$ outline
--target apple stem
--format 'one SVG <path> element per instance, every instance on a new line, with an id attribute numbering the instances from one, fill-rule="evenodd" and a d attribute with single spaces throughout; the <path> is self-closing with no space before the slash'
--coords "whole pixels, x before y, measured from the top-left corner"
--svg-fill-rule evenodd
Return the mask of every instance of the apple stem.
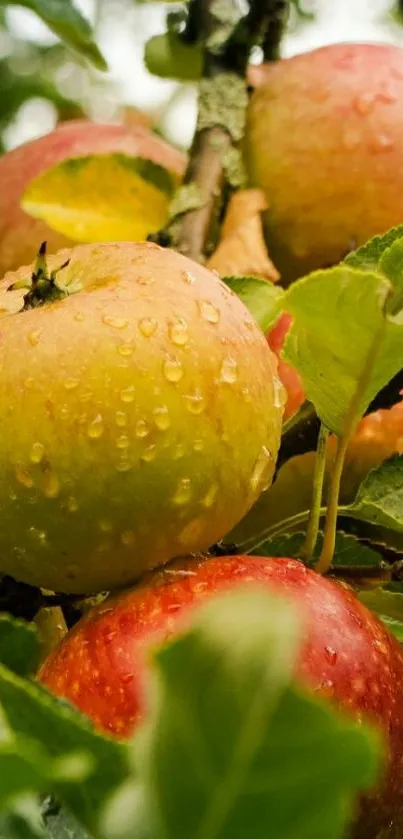
<path id="1" fill-rule="evenodd" d="M 328 428 L 321 423 L 319 432 L 315 463 L 312 492 L 312 497 L 308 522 L 305 542 L 301 552 L 301 557 L 308 561 L 312 560 L 315 548 L 317 542 L 322 505 L 322 500 L 325 471 L 328 440 L 330 432 Z"/>
<path id="2" fill-rule="evenodd" d="M 47 303 L 62 299 L 66 297 L 68 292 L 58 287 L 56 283 L 57 274 L 69 265 L 69 259 L 57 268 L 49 273 L 46 260 L 46 251 L 47 243 L 43 242 L 39 248 L 34 267 L 30 281 L 18 281 L 8 288 L 11 290 L 22 287 L 26 287 L 27 291 L 24 297 L 24 304 L 23 311 L 41 306 Z"/>

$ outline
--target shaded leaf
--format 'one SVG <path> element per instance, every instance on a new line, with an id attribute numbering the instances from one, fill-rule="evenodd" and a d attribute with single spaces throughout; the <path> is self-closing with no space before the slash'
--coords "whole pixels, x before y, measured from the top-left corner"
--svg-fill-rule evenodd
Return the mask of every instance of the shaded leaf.
<path id="1" fill-rule="evenodd" d="M 355 536 L 338 531 L 336 535 L 336 540 L 334 556 L 332 562 L 332 567 L 351 566 L 363 568 L 370 567 L 381 567 L 383 563 L 380 554 L 368 546 L 361 544 Z M 261 545 L 252 551 L 252 555 L 299 558 L 305 539 L 305 531 L 291 534 L 285 533 L 268 539 Z M 319 558 L 323 542 L 323 532 L 320 530 L 314 554 L 313 563 Z"/>
<path id="2" fill-rule="evenodd" d="M 391 634 L 395 636 L 399 642 L 403 643 L 403 615 L 401 621 L 399 621 L 381 614 L 377 615 L 383 622 Z"/>
<path id="3" fill-rule="evenodd" d="M 169 172 L 159 165 L 140 157 L 131 157 L 121 154 L 89 155 L 67 160 L 47 170 L 31 181 L 22 199 L 22 205 L 25 211 L 34 217 L 42 219 L 53 229 L 78 242 L 87 242 L 144 240 L 150 232 L 160 228 L 167 221 L 169 202 L 178 181 L 177 176 Z"/>
<path id="4" fill-rule="evenodd" d="M 99 70 L 107 70 L 107 65 L 99 49 L 93 39 L 93 34 L 91 26 L 71 0 L 0 0 L 0 6 L 16 5 L 24 7 L 36 13 L 56 35 L 92 62 Z"/>
<path id="5" fill-rule="evenodd" d="M 224 277 L 223 280 L 240 298 L 251 314 L 265 333 L 276 322 L 281 306 L 281 301 L 284 293 L 281 288 L 265 280 L 252 276 L 249 277 L 241 276 Z"/>
<path id="6" fill-rule="evenodd" d="M 290 686 L 299 646 L 300 624 L 294 609 L 279 597 L 258 591 L 229 594 L 211 601 L 198 614 L 197 620 L 188 632 L 157 652 L 152 715 L 134 750 L 139 776 L 132 790 L 140 807 L 108 839 L 133 838 L 141 809 L 147 806 L 155 837 L 169 839 L 239 839 L 246 836 L 250 839 L 293 839 L 341 839 L 352 810 L 354 793 L 374 782 L 377 764 L 377 740 L 367 729 L 342 718 L 333 708 Z"/>
<path id="7" fill-rule="evenodd" d="M 283 308 L 295 317 L 286 340 L 283 356 L 299 371 L 308 400 L 312 402 L 322 422 L 338 435 L 342 434 L 348 416 L 350 424 L 361 417 L 376 394 L 400 370 L 403 353 L 403 314 L 393 316 L 389 314 L 395 295 L 400 299 L 401 289 L 393 286 L 385 276 L 341 265 L 331 269 L 316 271 L 291 286 L 284 296 Z M 350 415 L 354 399 L 354 418 Z M 403 274 L 400 281 L 403 288 Z"/>
<path id="8" fill-rule="evenodd" d="M 383 588 L 378 588 L 371 591 L 359 593 L 359 599 L 370 609 L 375 612 L 384 619 L 396 621 L 398 623 L 403 623 L 403 594 L 389 591 Z"/>
<path id="9" fill-rule="evenodd" d="M 390 229 L 384 234 L 378 235 L 374 237 L 357 249 L 348 254 L 344 259 L 344 263 L 353 267 L 372 272 L 378 270 L 380 261 L 385 251 L 397 240 L 403 237 L 403 224 Z"/>
<path id="10" fill-rule="evenodd" d="M 33 625 L 21 620 L 14 618 L 10 615 L 0 613 L 0 662 L 15 673 L 22 676 L 28 675 L 35 670 L 39 660 L 38 640 L 36 631 Z"/>

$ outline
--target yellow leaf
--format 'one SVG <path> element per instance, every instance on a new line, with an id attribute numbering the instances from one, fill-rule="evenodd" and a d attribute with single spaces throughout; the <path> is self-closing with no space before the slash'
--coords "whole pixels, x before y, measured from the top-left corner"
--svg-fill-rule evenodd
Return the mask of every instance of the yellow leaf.
<path id="1" fill-rule="evenodd" d="M 267 203 L 262 191 L 255 189 L 238 190 L 231 198 L 221 233 L 221 240 L 215 252 L 208 262 L 208 267 L 216 271 L 222 276 L 243 276 L 252 275 L 274 281 L 279 280 L 279 274 L 269 257 L 264 240 L 261 213 L 267 209 Z"/>
<path id="2" fill-rule="evenodd" d="M 164 226 L 168 218 L 169 203 L 179 181 L 177 175 L 146 159 L 116 154 L 94 155 L 67 160 L 45 171 L 30 183 L 22 199 L 22 207 L 29 214 L 44 221 L 54 230 L 80 243 L 111 241 L 144 241 L 149 234 Z"/>

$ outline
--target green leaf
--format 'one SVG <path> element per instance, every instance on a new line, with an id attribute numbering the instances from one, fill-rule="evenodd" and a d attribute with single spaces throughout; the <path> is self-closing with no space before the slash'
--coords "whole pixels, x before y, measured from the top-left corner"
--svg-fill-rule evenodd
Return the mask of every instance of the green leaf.
<path id="1" fill-rule="evenodd" d="M 336 535 L 335 551 L 332 563 L 332 567 L 344 566 L 349 567 L 355 567 L 369 568 L 382 567 L 383 563 L 381 555 L 371 548 L 361 544 L 355 536 L 338 531 Z M 304 544 L 305 538 L 305 532 L 285 533 L 268 539 L 262 544 L 251 552 L 252 555 L 261 556 L 266 556 L 298 558 Z M 319 558 L 323 542 L 323 532 L 320 530 L 314 554 L 313 563 Z"/>
<path id="2" fill-rule="evenodd" d="M 107 70 L 107 65 L 93 38 L 93 34 L 91 26 L 71 0 L 0 0 L 0 6 L 16 5 L 24 7 L 36 13 L 61 40 L 65 42 L 87 58 L 100 70 Z"/>
<path id="3" fill-rule="evenodd" d="M 381 614 L 377 615 L 383 622 L 391 634 L 395 636 L 399 642 L 403 643 L 403 620 L 399 621 Z"/>
<path id="4" fill-rule="evenodd" d="M 91 757 L 87 754 L 72 754 L 67 757 L 58 759 L 50 758 L 46 751 L 39 747 L 37 743 L 16 739 L 16 741 L 0 744 L 0 808 L 4 809 L 8 802 L 22 794 L 35 792 L 45 794 L 49 788 L 55 788 L 68 793 L 68 788 L 84 781 L 91 770 Z"/>
<path id="5" fill-rule="evenodd" d="M 346 509 L 345 514 L 354 518 L 390 529 L 399 533 L 403 533 L 403 456 L 397 454 L 383 463 L 378 468 L 371 471 L 361 485 L 353 504 Z"/>
<path id="6" fill-rule="evenodd" d="M 199 613 L 192 629 L 157 652 L 152 711 L 148 724 L 134 741 L 134 752 L 138 773 L 131 800 L 126 787 L 126 800 L 132 802 L 120 824 L 109 830 L 108 839 L 132 839 L 143 822 L 142 813 L 148 809 L 154 839 L 263 839 L 341 839 L 351 813 L 356 790 L 374 784 L 378 765 L 377 736 L 345 719 L 329 706 L 291 686 L 291 682 L 299 647 L 301 624 L 295 611 L 286 601 L 258 590 L 233 593 L 211 601 Z"/>
<path id="7" fill-rule="evenodd" d="M 372 272 L 378 270 L 380 261 L 385 251 L 397 240 L 403 237 L 403 224 L 390 229 L 384 234 L 375 236 L 363 245 L 346 256 L 344 263 L 352 267 Z"/>
<path id="8" fill-rule="evenodd" d="M 202 47 L 197 44 L 187 44 L 178 32 L 171 30 L 164 34 L 154 36 L 148 40 L 145 46 L 144 58 L 145 64 L 149 72 L 162 78 L 170 78 L 185 82 L 192 82 L 197 81 L 201 78 L 203 54 Z"/>
<path id="9" fill-rule="evenodd" d="M 60 798 L 90 831 L 97 823 L 100 807 L 104 800 L 127 776 L 128 768 L 126 748 L 121 744 L 95 732 L 85 718 L 64 702 L 58 701 L 39 685 L 21 678 L 0 665 L 0 705 L 7 721 L 18 743 L 27 741 L 34 742 L 47 759 L 66 759 L 79 753 L 91 755 L 92 765 L 91 773 L 85 783 L 68 784 L 62 783 L 53 777 L 52 787 L 48 791 Z M 7 782 L 4 773 L 0 771 L 0 800 Z"/>
<path id="10" fill-rule="evenodd" d="M 399 592 L 392 592 L 380 587 L 373 590 L 359 593 L 359 598 L 367 607 L 378 615 L 388 627 L 391 632 L 401 641 L 403 641 L 403 594 Z"/>
<path id="11" fill-rule="evenodd" d="M 403 315 L 390 315 L 390 307 L 394 301 L 393 293 L 400 295 L 387 278 L 371 272 L 340 265 L 330 269 L 317 271 L 295 283 L 288 289 L 282 302 L 283 309 L 295 316 L 282 355 L 299 371 L 308 400 L 313 403 L 322 422 L 338 435 L 342 436 L 348 416 L 351 425 L 362 416 L 373 398 L 401 368 L 403 352 Z M 350 416 L 353 404 L 355 417 Z"/>
<path id="12" fill-rule="evenodd" d="M 36 630 L 34 626 L 4 613 L 0 613 L 0 662 L 18 675 L 24 676 L 34 672 L 38 664 L 39 648 Z"/>
<path id="13" fill-rule="evenodd" d="M 282 300 L 284 296 L 284 292 L 282 288 L 266 280 L 253 276 L 242 277 L 238 276 L 224 277 L 223 281 L 237 294 L 248 309 L 261 328 L 263 332 L 267 332 L 270 327 L 275 323 L 282 309 Z"/>

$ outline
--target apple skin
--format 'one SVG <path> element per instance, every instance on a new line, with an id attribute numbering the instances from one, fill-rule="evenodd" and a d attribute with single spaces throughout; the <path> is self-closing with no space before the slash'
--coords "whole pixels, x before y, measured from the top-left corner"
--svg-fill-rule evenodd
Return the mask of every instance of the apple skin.
<path id="1" fill-rule="evenodd" d="M 52 692 L 71 701 L 93 720 L 96 726 L 121 738 L 129 736 L 136 724 L 146 713 L 148 654 L 153 645 L 161 643 L 184 627 L 195 609 L 209 597 L 241 584 L 261 584 L 290 598 L 299 607 L 305 621 L 305 632 L 296 675 L 298 680 L 360 721 L 365 719 L 380 727 L 390 745 L 390 760 L 388 777 L 381 790 L 365 802 L 354 836 L 361 839 L 399 835 L 382 831 L 392 821 L 397 829 L 403 829 L 403 714 L 401 699 L 403 688 L 403 657 L 400 646 L 375 616 L 361 604 L 350 590 L 309 570 L 300 562 L 292 559 L 245 556 L 178 561 L 157 573 L 136 588 L 106 602 L 92 611 L 76 625 L 50 655 L 40 670 L 39 679 Z"/>
<path id="2" fill-rule="evenodd" d="M 0 531 L 0 571 L 18 580 L 56 591 L 90 593 L 122 587 L 138 579 L 147 568 L 156 567 L 177 556 L 209 548 L 243 517 L 272 478 L 279 445 L 283 408 L 283 389 L 277 377 L 277 361 L 260 330 L 239 298 L 212 272 L 177 253 L 147 243 L 80 245 L 48 257 L 49 272 L 70 261 L 58 274 L 60 283 L 81 282 L 82 288 L 59 301 L 12 314 L 1 314 L 1 307 L 25 293 L 24 289 L 6 290 L 16 282 L 30 279 L 32 266 L 8 273 L 0 284 L 0 507 L 4 519 Z"/>
<path id="3" fill-rule="evenodd" d="M 295 414 L 305 401 L 305 394 L 302 385 L 301 379 L 297 371 L 290 365 L 281 358 L 281 352 L 289 329 L 293 318 L 285 312 L 280 317 L 275 325 L 268 334 L 267 339 L 270 347 L 278 358 L 278 375 L 285 389 L 287 397 L 284 410 L 283 420 L 285 421 Z"/>
<path id="4" fill-rule="evenodd" d="M 256 87 L 250 105 L 245 146 L 246 160 L 252 184 L 264 189 L 269 205 L 267 216 L 267 237 L 270 254 L 284 281 L 288 282 L 311 271 L 340 261 L 350 249 L 402 222 L 403 216 L 403 191 L 399 174 L 403 169 L 403 49 L 393 45 L 350 43 L 330 45 L 250 70 L 251 81 Z"/>
<path id="5" fill-rule="evenodd" d="M 47 241 L 48 252 L 53 252 L 72 243 L 67 238 L 48 227 L 45 222 L 32 218 L 21 209 L 20 201 L 30 181 L 51 167 L 67 159 L 86 155 L 118 152 L 134 156 L 144 157 L 182 176 L 186 161 L 183 155 L 149 130 L 146 126 L 138 125 L 130 127 L 114 124 L 96 124 L 83 120 L 73 120 L 60 124 L 55 130 L 44 136 L 24 144 L 0 157 L 0 278 L 9 270 L 13 270 L 33 260 L 42 241 Z"/>

